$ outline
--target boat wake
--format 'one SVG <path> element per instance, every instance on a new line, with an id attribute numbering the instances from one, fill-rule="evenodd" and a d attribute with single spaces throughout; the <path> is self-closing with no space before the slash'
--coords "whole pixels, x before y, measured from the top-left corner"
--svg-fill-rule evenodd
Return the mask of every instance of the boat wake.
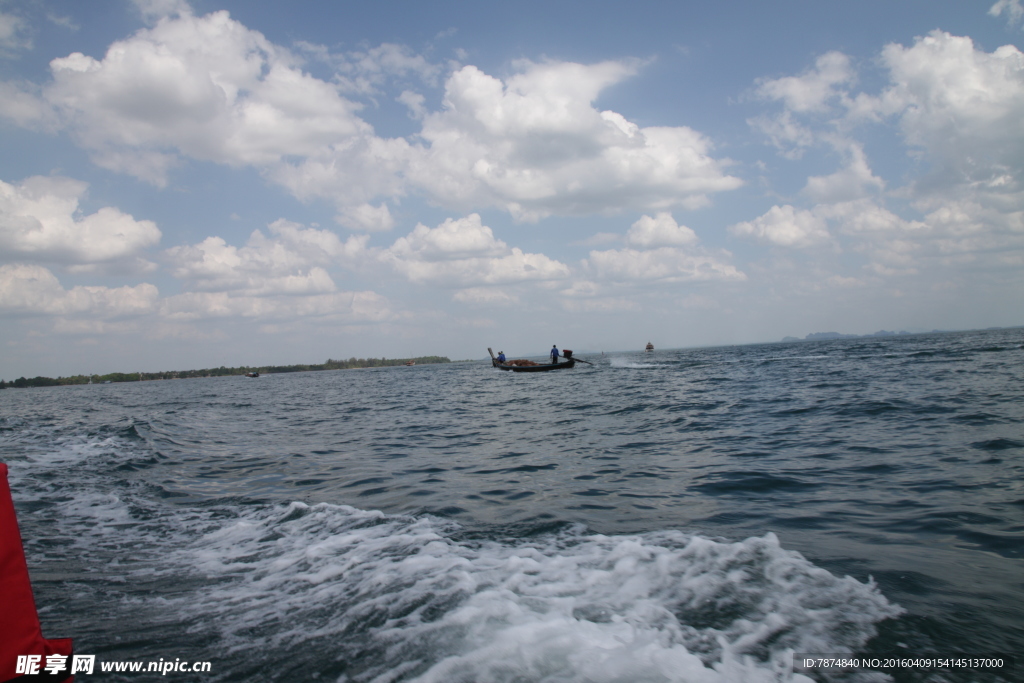
<path id="1" fill-rule="evenodd" d="M 609 362 L 610 366 L 614 368 L 643 369 L 663 367 L 665 363 L 638 362 L 625 357 L 612 357 Z"/>
<path id="2" fill-rule="evenodd" d="M 109 612 L 101 623 L 92 616 L 62 622 L 62 630 L 80 637 L 80 648 L 102 646 L 110 658 L 166 656 L 168 633 L 190 634 L 175 647 L 192 660 L 211 660 L 232 679 L 277 680 L 410 681 L 425 683 L 490 680 L 767 682 L 784 680 L 807 683 L 811 680 L 791 672 L 792 652 L 849 653 L 875 636 L 876 623 L 902 613 L 873 584 L 836 576 L 783 547 L 772 533 L 731 543 L 675 531 L 600 536 L 578 525 L 508 537 L 500 531 L 467 533 L 454 521 L 427 515 L 407 516 L 326 503 L 271 504 L 240 498 L 176 504 L 169 491 L 121 473 L 161 467 L 134 425 L 105 431 L 40 441 L 32 454 L 15 462 L 22 498 L 38 508 L 29 525 L 45 524 L 51 538 L 25 547 L 50 576 L 90 576 L 88 585 Z M 121 645 L 110 643 L 110 630 L 131 622 L 134 636 Z M 58 567 L 47 546 L 55 542 L 74 553 Z M 70 466 L 81 472 L 72 481 L 60 475 Z M 42 528 L 29 527 L 25 537 L 37 537 Z M 64 584 L 47 589 L 67 593 Z"/>
<path id="3" fill-rule="evenodd" d="M 295 504 L 266 510 L 205 536 L 178 557 L 212 580 L 211 586 L 181 600 L 178 609 L 219 616 L 221 635 L 235 649 L 259 659 L 270 648 L 328 647 L 343 661 L 346 680 L 415 680 L 421 682 L 503 680 L 616 681 L 775 681 L 791 667 L 791 652 L 849 652 L 875 635 L 874 623 L 903 611 L 886 601 L 874 585 L 835 576 L 780 546 L 773 533 L 730 544 L 673 531 L 615 536 L 594 535 L 577 526 L 526 541 L 520 539 L 458 540 L 458 526 L 437 518 L 393 516 L 344 506 Z"/>

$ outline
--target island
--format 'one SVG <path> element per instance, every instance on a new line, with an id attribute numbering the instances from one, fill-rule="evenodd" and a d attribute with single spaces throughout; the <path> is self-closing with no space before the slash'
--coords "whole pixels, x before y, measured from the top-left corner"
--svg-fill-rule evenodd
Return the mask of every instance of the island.
<path id="1" fill-rule="evenodd" d="M 196 370 L 153 372 L 113 373 L 102 375 L 78 375 L 54 378 L 40 376 L 32 378 L 21 377 L 10 382 L 0 381 L 0 389 L 92 384 L 182 379 L 190 378 L 229 376 L 236 375 L 240 376 L 300 372 L 399 366 L 450 363 L 450 358 L 439 356 L 424 356 L 422 357 L 393 359 L 381 358 L 358 359 L 353 357 L 347 360 L 328 359 L 324 364 L 307 364 L 272 366 L 247 366 L 211 368 Z"/>

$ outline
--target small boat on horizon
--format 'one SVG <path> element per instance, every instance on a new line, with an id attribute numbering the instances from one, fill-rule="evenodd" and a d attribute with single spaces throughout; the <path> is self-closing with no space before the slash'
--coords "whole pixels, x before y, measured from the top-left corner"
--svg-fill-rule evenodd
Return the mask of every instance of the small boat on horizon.
<path id="1" fill-rule="evenodd" d="M 649 341 L 646 346 L 645 348 L 645 352 L 653 352 L 654 348 L 653 344 Z"/>

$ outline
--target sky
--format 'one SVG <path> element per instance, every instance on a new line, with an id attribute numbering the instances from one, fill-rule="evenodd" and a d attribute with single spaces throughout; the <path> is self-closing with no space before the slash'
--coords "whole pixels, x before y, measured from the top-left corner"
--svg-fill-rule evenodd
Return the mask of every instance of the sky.
<path id="1" fill-rule="evenodd" d="M 692 2 L 249 2 L 202 0 L 0 0 L 0 378 L 322 362 L 328 358 L 438 356 L 484 358 L 488 346 L 512 356 L 542 356 L 551 345 L 591 352 L 756 343 L 826 331 L 859 334 L 1024 325 L 1024 7 L 1019 0 Z"/>

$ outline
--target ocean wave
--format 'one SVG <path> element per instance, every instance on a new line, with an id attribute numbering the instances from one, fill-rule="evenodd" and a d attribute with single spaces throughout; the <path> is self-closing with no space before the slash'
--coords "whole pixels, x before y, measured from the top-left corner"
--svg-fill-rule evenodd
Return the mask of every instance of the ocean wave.
<path id="1" fill-rule="evenodd" d="M 178 627 L 217 647 L 192 653 L 192 657 L 216 660 L 233 676 L 253 676 L 263 680 L 294 680 L 313 673 L 343 681 L 691 681 L 806 681 L 790 671 L 792 652 L 852 652 L 874 636 L 876 623 L 902 613 L 873 584 L 836 576 L 783 547 L 772 533 L 731 543 L 670 530 L 628 535 L 600 535 L 575 524 L 528 535 L 503 536 L 499 531 L 468 534 L 454 521 L 428 515 L 394 515 L 331 503 L 281 505 L 223 499 L 179 506 L 163 499 L 155 483 L 109 476 L 116 466 L 151 459 L 132 425 L 62 436 L 19 464 L 19 499 L 41 502 L 54 492 L 51 474 L 70 470 L 82 472 L 40 510 L 51 532 L 46 544 L 28 543 L 31 556 L 46 559 L 56 546 L 73 551 L 89 566 L 107 566 L 101 578 L 104 599 L 118 620 L 139 620 L 149 633 L 168 628 L 159 616 L 139 617 L 169 613 Z M 142 648 L 161 653 L 158 640 Z"/>
<path id="2" fill-rule="evenodd" d="M 177 609 L 215 617 L 221 635 L 232 651 L 257 661 L 265 657 L 331 651 L 343 680 L 413 680 L 421 682 L 499 680 L 618 681 L 772 681 L 788 678 L 792 651 L 850 652 L 874 635 L 876 622 L 902 613 L 871 584 L 835 576 L 782 547 L 773 533 L 732 543 L 669 531 L 630 535 L 598 535 L 577 526 L 529 539 L 460 540 L 458 525 L 438 518 L 397 516 L 324 503 L 311 506 L 297 502 L 285 507 L 268 507 L 208 533 L 173 556 L 176 564 L 188 565 L 211 581 L 210 587 L 180 600 Z M 322 671 L 322 661 L 307 663 Z M 261 661 L 263 671 L 276 665 Z"/>

